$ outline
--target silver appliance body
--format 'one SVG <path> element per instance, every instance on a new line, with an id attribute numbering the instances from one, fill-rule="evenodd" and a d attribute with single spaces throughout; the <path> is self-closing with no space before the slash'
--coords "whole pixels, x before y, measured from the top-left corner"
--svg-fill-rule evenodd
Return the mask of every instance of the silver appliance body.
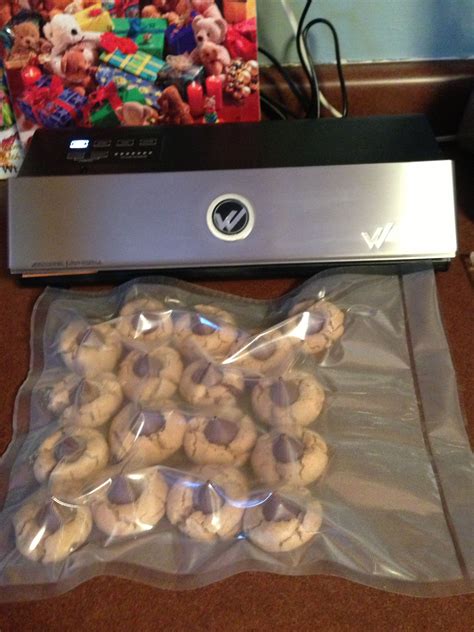
<path id="1" fill-rule="evenodd" d="M 328 264 L 337 262 L 444 261 L 454 258 L 456 251 L 455 206 L 452 163 L 446 159 L 414 162 L 222 170 L 29 177 L 25 176 L 9 182 L 9 266 L 12 272 L 27 275 L 43 275 L 105 271 L 190 269 L 262 267 L 275 265 Z M 219 215 L 218 205 L 227 199 L 238 206 Z M 241 215 L 245 225 L 242 231 L 233 234 Z"/>

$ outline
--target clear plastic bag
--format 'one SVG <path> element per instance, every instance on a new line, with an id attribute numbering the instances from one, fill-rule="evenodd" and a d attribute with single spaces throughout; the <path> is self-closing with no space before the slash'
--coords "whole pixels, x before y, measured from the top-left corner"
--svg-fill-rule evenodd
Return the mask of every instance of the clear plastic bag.
<path id="1" fill-rule="evenodd" d="M 376 587 L 413 595 L 444 595 L 472 591 L 474 570 L 473 460 L 460 412 L 453 369 L 439 317 L 433 271 L 427 270 L 402 276 L 381 274 L 376 270 L 339 269 L 319 274 L 279 300 L 256 301 L 219 293 L 164 278 L 141 279 L 101 294 L 47 289 L 34 306 L 30 372 L 17 397 L 14 418 L 15 436 L 1 463 L 3 498 L 0 520 L 0 582 L 3 599 L 35 598 L 60 593 L 97 574 L 117 574 L 165 587 L 194 588 L 244 570 L 261 570 L 293 575 L 331 573 Z"/>

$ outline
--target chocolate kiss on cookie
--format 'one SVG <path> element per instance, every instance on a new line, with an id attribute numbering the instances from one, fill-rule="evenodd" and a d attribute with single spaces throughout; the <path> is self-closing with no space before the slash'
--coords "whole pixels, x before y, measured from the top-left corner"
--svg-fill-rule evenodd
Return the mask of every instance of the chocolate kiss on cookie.
<path id="1" fill-rule="evenodd" d="M 289 406 L 293 404 L 299 397 L 299 386 L 294 381 L 286 381 L 280 378 L 271 386 L 270 395 L 273 403 L 280 407 Z"/>
<path id="2" fill-rule="evenodd" d="M 219 417 L 213 417 L 206 425 L 204 432 L 206 439 L 211 443 L 222 446 L 229 445 L 234 439 L 238 433 L 239 429 L 237 425 L 233 422 Z"/>
<path id="3" fill-rule="evenodd" d="M 316 312 L 310 312 L 310 317 L 308 326 L 306 332 L 307 335 L 313 335 L 321 332 L 324 327 L 326 323 L 326 320 L 323 314 L 315 311 Z"/>
<path id="4" fill-rule="evenodd" d="M 141 355 L 136 361 L 133 366 L 133 371 L 137 377 L 157 377 L 160 373 L 163 368 L 163 364 L 159 359 L 151 357 L 147 355 Z"/>
<path id="5" fill-rule="evenodd" d="M 73 391 L 71 399 L 81 406 L 86 405 L 90 403 L 99 397 L 100 393 L 100 389 L 97 385 L 92 383 L 87 380 L 81 380 L 75 391 Z"/>
<path id="6" fill-rule="evenodd" d="M 112 504 L 121 505 L 129 504 L 135 502 L 140 495 L 140 492 L 132 486 L 131 482 L 125 476 L 118 476 L 113 479 L 108 491 L 107 494 L 108 499 Z"/>
<path id="7" fill-rule="evenodd" d="M 203 366 L 198 367 L 193 373 L 191 377 L 192 381 L 196 384 L 201 384 L 207 387 L 212 387 L 217 385 L 221 383 L 223 379 L 223 375 L 222 372 L 210 363 Z"/>
<path id="8" fill-rule="evenodd" d="M 76 338 L 76 342 L 78 347 L 82 346 L 86 346 L 95 347 L 103 345 L 105 341 L 102 335 L 91 327 L 89 327 L 78 334 Z"/>
<path id="9" fill-rule="evenodd" d="M 144 311 L 136 314 L 133 316 L 131 322 L 132 326 L 136 331 L 145 335 L 154 331 L 159 327 L 159 317 L 156 313 Z"/>
<path id="10" fill-rule="evenodd" d="M 38 511 L 35 517 L 36 524 L 40 527 L 44 527 L 49 533 L 53 533 L 57 531 L 62 525 L 64 521 L 61 516 L 59 512 L 57 507 L 57 503 L 49 502 Z"/>
<path id="11" fill-rule="evenodd" d="M 270 497 L 264 502 L 262 509 L 262 513 L 265 519 L 265 520 L 278 522 L 283 521 L 288 521 L 297 517 L 301 514 L 301 508 L 295 503 L 283 497 L 276 493 L 272 493 Z"/>
<path id="12" fill-rule="evenodd" d="M 268 343 L 259 346 L 255 349 L 250 352 L 252 356 L 259 360 L 264 361 L 269 359 L 275 352 L 275 345 L 272 343 Z"/>
<path id="13" fill-rule="evenodd" d="M 72 436 L 66 436 L 55 445 L 54 452 L 55 460 L 60 461 L 73 462 L 79 459 L 85 451 L 86 446 L 84 441 Z"/>
<path id="14" fill-rule="evenodd" d="M 281 463 L 290 463 L 298 461 L 304 453 L 304 446 L 302 442 L 284 433 L 279 435 L 273 442 L 272 451 L 276 460 Z"/>
<path id="15" fill-rule="evenodd" d="M 201 317 L 194 315 L 191 322 L 191 330 L 193 334 L 200 336 L 205 336 L 213 334 L 217 328 Z"/>
<path id="16" fill-rule="evenodd" d="M 143 410 L 135 416 L 132 422 L 132 426 L 137 433 L 144 436 L 149 436 L 163 430 L 166 424 L 166 419 L 160 412 L 152 410 Z"/>
<path id="17" fill-rule="evenodd" d="M 207 515 L 214 513 L 220 509 L 224 505 L 223 493 L 221 489 L 213 484 L 210 480 L 205 483 L 200 485 L 194 490 L 193 497 L 193 507 L 197 510 Z"/>

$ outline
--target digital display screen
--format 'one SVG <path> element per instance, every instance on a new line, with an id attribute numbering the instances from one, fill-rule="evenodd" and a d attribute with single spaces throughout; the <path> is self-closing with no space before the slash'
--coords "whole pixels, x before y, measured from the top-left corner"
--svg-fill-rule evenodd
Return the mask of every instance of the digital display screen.
<path id="1" fill-rule="evenodd" d="M 87 139 L 75 139 L 70 142 L 69 148 L 72 149 L 84 149 L 88 148 L 90 141 Z"/>

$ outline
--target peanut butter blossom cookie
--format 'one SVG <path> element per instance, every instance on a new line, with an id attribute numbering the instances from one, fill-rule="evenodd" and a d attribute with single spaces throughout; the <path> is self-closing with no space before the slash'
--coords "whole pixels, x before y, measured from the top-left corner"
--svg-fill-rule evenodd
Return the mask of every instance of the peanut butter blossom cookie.
<path id="1" fill-rule="evenodd" d="M 322 473 L 326 467 L 328 460 L 326 444 L 320 435 L 304 428 L 301 433 L 294 434 L 275 432 L 265 434 L 260 436 L 251 457 L 252 466 L 259 479 L 267 484 L 288 484 L 298 487 L 305 486 L 316 480 Z"/>
<path id="2" fill-rule="evenodd" d="M 297 424 L 306 426 L 314 421 L 320 414 L 325 398 L 324 390 L 317 380 L 309 373 L 301 371 L 292 371 L 284 376 L 274 379 L 264 379 L 258 382 L 252 391 L 252 406 L 258 418 L 265 423 L 272 426 Z"/>
<path id="3" fill-rule="evenodd" d="M 232 347 L 232 352 L 227 361 L 230 366 L 232 364 L 242 369 L 246 375 L 250 375 L 263 376 L 279 374 L 287 370 L 294 363 L 295 341 L 290 337 L 286 336 L 283 330 L 279 329 L 273 329 L 253 337 L 249 336 L 241 336 L 236 344 Z"/>
<path id="4" fill-rule="evenodd" d="M 156 469 L 151 468 L 140 472 L 127 475 L 120 474 L 110 480 L 109 485 L 105 487 L 105 493 L 102 498 L 92 504 L 92 512 L 96 526 L 104 533 L 112 537 L 118 537 L 134 535 L 150 531 L 164 515 L 168 488 L 164 478 Z"/>
<path id="5" fill-rule="evenodd" d="M 243 376 L 241 371 L 233 367 L 227 367 L 223 365 L 218 365 L 204 360 L 192 362 L 185 370 L 180 385 L 180 392 L 183 398 L 191 405 L 205 407 L 233 407 L 244 390 L 245 385 Z"/>
<path id="6" fill-rule="evenodd" d="M 118 409 L 123 399 L 122 389 L 113 373 L 105 373 L 92 378 L 81 378 L 74 374 L 66 377 L 55 385 L 50 393 L 51 408 L 62 409 L 60 424 L 73 424 L 88 427 L 98 427 L 107 422 Z"/>
<path id="7" fill-rule="evenodd" d="M 139 402 L 144 405 L 157 405 L 161 402 L 173 396 L 177 389 L 183 370 L 183 366 L 179 353 L 171 347 L 163 346 L 152 349 L 148 354 L 140 351 L 133 351 L 127 355 L 120 366 L 118 377 L 124 392 L 129 399 Z"/>
<path id="8" fill-rule="evenodd" d="M 184 313 L 176 316 L 175 329 L 175 334 L 179 342 L 180 348 L 184 356 L 191 360 L 206 357 L 216 360 L 224 358 L 238 337 L 238 333 L 233 316 L 226 311 L 213 306 L 203 305 L 197 305 L 194 312 Z"/>
<path id="9" fill-rule="evenodd" d="M 242 473 L 234 467 L 223 467 L 212 465 L 207 465 L 194 469 L 191 473 L 180 478 L 172 487 L 168 495 L 166 514 L 170 522 L 177 527 L 181 532 L 194 539 L 203 541 L 228 540 L 235 536 L 240 530 L 247 494 L 247 486 L 246 481 Z"/>
<path id="10" fill-rule="evenodd" d="M 165 460 L 181 448 L 186 427 L 186 418 L 170 403 L 165 402 L 159 407 L 142 406 L 136 403 L 129 403 L 120 411 L 112 421 L 109 432 L 109 442 L 113 459 L 118 462 L 125 460 L 131 465 L 145 466 L 157 464 Z"/>
<path id="11" fill-rule="evenodd" d="M 70 504 L 63 504 L 46 497 L 41 490 L 27 501 L 15 515 L 13 521 L 16 539 L 16 545 L 21 554 L 31 560 L 45 564 L 61 562 L 85 542 L 92 528 L 92 519 L 90 509 L 85 506 L 74 506 Z"/>
<path id="12" fill-rule="evenodd" d="M 82 480 L 92 475 L 104 467 L 108 461 L 109 452 L 107 443 L 103 436 L 97 431 L 90 428 L 72 427 L 57 431 L 43 441 L 38 451 L 33 468 L 34 474 L 38 482 L 42 483 L 48 480 L 56 487 L 69 483 Z"/>
<path id="13" fill-rule="evenodd" d="M 222 464 L 240 466 L 247 461 L 257 438 L 255 425 L 250 417 L 238 409 L 227 409 L 214 416 L 202 415 L 197 415 L 191 418 L 188 422 L 184 439 L 184 450 L 190 460 L 198 464 Z"/>
<path id="14" fill-rule="evenodd" d="M 344 314 L 337 306 L 330 302 L 325 300 L 316 301 L 308 300 L 296 304 L 289 313 L 290 318 L 285 327 L 287 333 L 293 332 L 293 336 L 301 339 L 302 348 L 307 352 L 317 354 L 330 347 L 335 341 L 341 337 L 344 332 Z"/>
<path id="15" fill-rule="evenodd" d="M 119 334 L 108 322 L 95 325 L 89 325 L 83 321 L 77 320 L 70 323 L 59 336 L 59 350 L 64 362 L 69 369 L 81 375 L 92 378 L 104 372 L 110 372 L 114 370 L 122 352 L 122 346 Z"/>
<path id="16" fill-rule="evenodd" d="M 127 340 L 148 346 L 152 346 L 165 343 L 170 339 L 173 333 L 173 320 L 171 310 L 167 309 L 162 302 L 151 298 L 137 298 L 127 302 L 121 309 L 117 322 L 117 330 L 119 334 Z"/>
<path id="17" fill-rule="evenodd" d="M 270 492 L 259 502 L 246 509 L 243 522 L 243 528 L 246 535 L 253 544 L 268 552 L 280 552 L 289 551 L 302 546 L 311 540 L 319 531 L 322 520 L 322 511 L 321 504 L 316 500 L 304 489 L 282 489 Z"/>

